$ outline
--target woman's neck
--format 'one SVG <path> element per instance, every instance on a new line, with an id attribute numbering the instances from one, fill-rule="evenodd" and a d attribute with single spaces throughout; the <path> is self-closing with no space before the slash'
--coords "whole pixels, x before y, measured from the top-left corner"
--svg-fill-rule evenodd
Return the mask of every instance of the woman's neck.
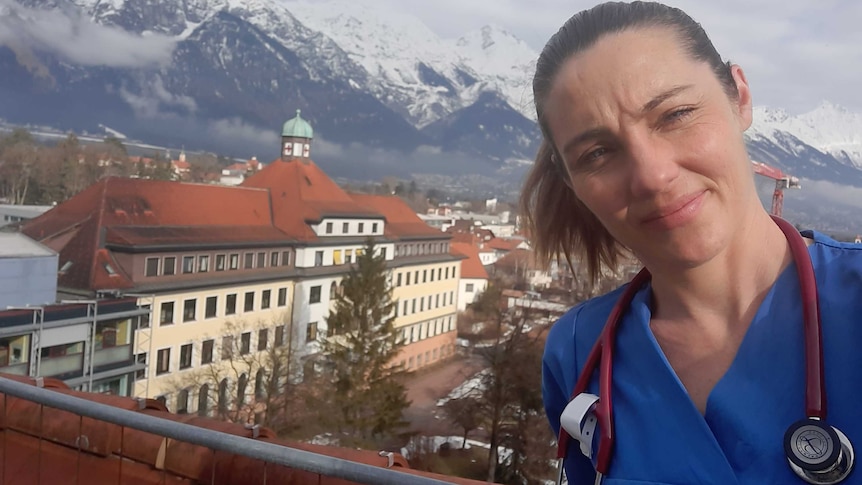
<path id="1" fill-rule="evenodd" d="M 668 323 L 690 323 L 696 326 L 712 327 L 722 333 L 730 330 L 732 326 L 743 325 L 746 329 L 762 301 L 782 271 L 793 260 L 783 233 L 765 212 L 753 211 L 747 221 L 741 221 L 725 248 L 709 261 L 695 268 L 675 268 L 669 265 L 662 265 L 653 272 L 652 284 L 654 300 L 653 319 Z"/>

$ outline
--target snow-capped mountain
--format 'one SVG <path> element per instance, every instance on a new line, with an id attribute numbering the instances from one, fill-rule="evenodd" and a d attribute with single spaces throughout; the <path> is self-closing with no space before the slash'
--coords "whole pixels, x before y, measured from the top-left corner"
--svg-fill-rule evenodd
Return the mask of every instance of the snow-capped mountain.
<path id="1" fill-rule="evenodd" d="M 795 116 L 789 115 L 785 110 L 760 107 L 754 108 L 754 121 L 748 135 L 753 139 L 761 139 L 780 142 L 778 138 L 786 138 L 786 134 L 792 134 L 798 141 L 831 155 L 841 162 L 862 170 L 862 114 L 853 113 L 842 107 L 824 101 L 812 111 Z"/>
<path id="2" fill-rule="evenodd" d="M 325 2 L 291 2 L 286 5 L 303 23 L 330 36 L 356 62 L 364 67 L 371 77 L 370 89 L 387 105 L 397 110 L 406 108 L 406 115 L 417 127 L 421 128 L 475 102 L 483 91 L 496 91 L 513 107 L 528 117 L 533 116 L 528 93 L 528 82 L 538 54 L 523 42 L 502 29 L 488 26 L 454 41 L 440 38 L 415 17 L 385 10 L 368 3 L 329 1 Z"/>

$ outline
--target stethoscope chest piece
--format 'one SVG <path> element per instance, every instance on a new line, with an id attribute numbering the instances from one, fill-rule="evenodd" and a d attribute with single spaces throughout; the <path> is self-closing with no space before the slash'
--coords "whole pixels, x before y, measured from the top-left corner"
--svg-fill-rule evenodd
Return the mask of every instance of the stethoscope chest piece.
<path id="1" fill-rule="evenodd" d="M 807 418 L 795 423 L 789 427 L 784 436 L 784 446 L 786 455 L 791 468 L 799 477 L 809 483 L 817 485 L 829 485 L 838 483 L 845 479 L 852 471 L 855 460 L 854 452 L 849 440 L 842 432 L 833 427 L 828 425 L 817 419 Z"/>

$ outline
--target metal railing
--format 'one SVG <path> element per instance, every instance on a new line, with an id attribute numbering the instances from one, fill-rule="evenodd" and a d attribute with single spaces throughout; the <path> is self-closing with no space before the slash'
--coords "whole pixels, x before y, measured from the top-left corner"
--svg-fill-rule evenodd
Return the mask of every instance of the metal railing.
<path id="1" fill-rule="evenodd" d="M 437 485 L 450 483 L 435 479 L 328 456 L 182 423 L 120 408 L 0 377 L 0 393 L 61 410 L 85 417 L 208 448 L 295 469 L 365 484 L 396 485 Z M 51 466 L 49 462 L 40 466 Z"/>

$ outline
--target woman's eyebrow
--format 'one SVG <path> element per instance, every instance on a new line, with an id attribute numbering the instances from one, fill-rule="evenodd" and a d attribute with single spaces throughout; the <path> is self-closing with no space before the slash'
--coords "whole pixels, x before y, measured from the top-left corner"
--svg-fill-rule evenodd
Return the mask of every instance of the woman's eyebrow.
<path id="1" fill-rule="evenodd" d="M 645 114 L 651 111 L 668 99 L 684 91 L 693 87 L 693 85 L 681 85 L 672 88 L 659 94 L 643 105 L 640 113 Z"/>

